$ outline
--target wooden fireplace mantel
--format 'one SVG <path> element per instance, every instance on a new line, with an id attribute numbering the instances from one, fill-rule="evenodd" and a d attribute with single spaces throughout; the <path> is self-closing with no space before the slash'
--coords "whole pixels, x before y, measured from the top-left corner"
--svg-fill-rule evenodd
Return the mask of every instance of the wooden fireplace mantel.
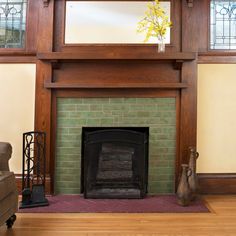
<path id="1" fill-rule="evenodd" d="M 117 98 L 122 97 L 159 98 L 172 97 L 176 99 L 176 151 L 175 184 L 177 184 L 181 171 L 181 163 L 188 163 L 188 146 L 196 146 L 197 70 L 197 54 L 194 52 L 198 50 L 198 27 L 196 19 L 200 19 L 197 13 L 198 8 L 193 7 L 194 0 L 171 0 L 173 26 L 171 30 L 171 43 L 167 45 L 165 53 L 157 53 L 155 45 L 136 44 L 132 45 L 122 44 L 117 45 L 65 44 L 64 40 L 65 32 L 65 21 L 66 11 L 65 7 L 66 0 L 47 0 L 33 1 L 35 9 L 39 9 L 38 18 L 39 22 L 38 29 L 35 39 L 40 36 L 40 40 L 36 40 L 36 63 L 37 67 L 36 76 L 35 129 L 45 131 L 47 135 L 47 159 L 46 172 L 50 177 L 51 193 L 54 192 L 55 158 L 56 131 L 57 125 L 57 98 L 89 98 L 112 97 Z"/>
<path id="2" fill-rule="evenodd" d="M 68 63 L 86 61 L 105 61 L 109 60 L 114 61 L 155 61 L 167 63 L 172 63 L 173 69 L 178 70 L 182 70 L 182 64 L 187 61 L 192 61 L 196 59 L 196 53 L 190 52 L 161 53 L 149 54 L 135 54 L 127 55 L 112 53 L 108 54 L 98 53 L 96 54 L 59 52 L 53 52 L 49 53 L 38 53 L 37 56 L 38 60 L 47 61 L 51 63 L 53 69 L 60 69 L 60 63 Z M 148 83 L 144 81 L 137 83 L 129 82 L 121 83 L 123 82 L 115 83 L 88 83 L 78 82 L 74 83 L 66 82 L 51 82 L 54 81 L 50 79 L 44 82 L 44 88 L 51 89 L 93 89 L 128 88 L 136 89 L 141 88 L 169 89 L 183 89 L 188 87 L 188 84 L 183 82 L 177 82 L 173 83 L 169 82 L 165 83 L 164 82 Z"/>
<path id="3" fill-rule="evenodd" d="M 118 45 L 64 44 L 65 32 L 66 0 L 43 0 L 39 1 L 29 0 L 29 8 L 30 13 L 27 23 L 29 33 L 26 39 L 26 52 L 37 52 L 36 61 L 34 55 L 24 55 L 30 62 L 35 61 L 37 66 L 36 75 L 35 118 L 35 130 L 41 130 L 47 132 L 47 169 L 48 181 L 51 185 L 51 193 L 53 193 L 55 169 L 55 154 L 57 110 L 57 98 L 66 97 L 84 98 L 91 97 L 97 98 L 102 97 L 176 97 L 176 156 L 175 183 L 177 184 L 181 171 L 181 163 L 188 163 L 188 146 L 196 146 L 197 114 L 197 64 L 196 55 L 193 51 L 200 51 L 200 63 L 206 63 L 210 61 L 223 63 L 226 59 L 225 55 L 208 54 L 208 27 L 201 27 L 207 23 L 209 14 L 209 1 L 179 0 L 171 0 L 171 13 L 173 25 L 171 32 L 171 39 L 165 54 L 158 54 L 155 49 L 156 45 L 126 45 L 122 44 Z M 200 180 L 206 193 L 212 193 L 212 189 L 216 190 L 233 183 L 230 178 L 223 176 L 211 177 L 203 175 Z M 228 61 L 233 63 L 232 55 Z M 7 55 L 10 62 L 13 57 Z M 201 37 L 198 36 L 201 30 Z"/>
<path id="4" fill-rule="evenodd" d="M 121 59 L 130 60 L 180 60 L 187 61 L 191 60 L 195 60 L 197 55 L 195 52 L 184 52 L 164 53 L 159 53 L 151 54 L 143 53 L 141 54 L 135 53 L 127 55 L 123 55 L 122 53 L 118 53 L 112 52 L 109 54 L 98 53 L 94 54 L 82 53 L 60 52 L 41 52 L 37 53 L 37 55 L 38 60 L 95 60 L 93 59 L 100 60 L 123 60 Z"/>
<path id="5" fill-rule="evenodd" d="M 110 60 L 114 61 L 117 60 L 122 61 L 120 60 L 131 61 L 140 61 L 140 60 L 144 61 L 151 60 L 163 62 L 172 62 L 174 70 L 182 70 L 182 64 L 187 61 L 191 61 L 196 60 L 197 54 L 193 52 L 185 52 L 163 53 L 153 53 L 155 54 L 141 53 L 143 54 L 138 53 L 128 54 L 111 52 L 110 54 L 98 53 L 85 53 L 51 52 L 44 52 L 46 53 L 40 52 L 42 53 L 37 53 L 37 59 L 44 60 L 48 61 L 52 63 L 53 69 L 60 69 L 60 62 L 71 62 L 75 61 L 77 62 L 81 61 L 96 60 Z M 174 84 L 171 88 L 176 86 Z M 164 88 L 165 86 L 160 85 Z M 177 85 L 177 87 L 179 86 L 181 85 Z M 156 86 L 159 87 L 159 85 Z"/>
<path id="6" fill-rule="evenodd" d="M 39 52 L 41 53 L 37 53 L 37 59 L 41 60 L 45 60 L 54 62 L 56 61 L 60 62 L 61 61 L 66 62 L 64 61 L 79 60 L 147 60 L 168 61 L 172 61 L 178 63 L 182 63 L 185 61 L 191 61 L 196 59 L 197 54 L 194 52 L 183 52 L 165 53 L 161 53 L 147 54 L 149 53 L 142 54 L 136 53 L 124 55 L 123 53 L 118 53 L 112 52 L 109 54 L 98 53 L 94 54 L 94 53 L 90 54 L 86 53 L 82 53 L 60 52 Z"/>

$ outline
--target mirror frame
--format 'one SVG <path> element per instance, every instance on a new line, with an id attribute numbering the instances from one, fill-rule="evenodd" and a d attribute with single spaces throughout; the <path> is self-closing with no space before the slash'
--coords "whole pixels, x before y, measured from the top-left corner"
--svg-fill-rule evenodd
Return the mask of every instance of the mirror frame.
<path id="1" fill-rule="evenodd" d="M 92 49 L 93 51 L 97 49 L 102 50 L 106 53 L 111 50 L 113 51 L 122 50 L 127 51 L 127 53 L 131 50 L 137 50 L 137 48 L 142 52 L 147 52 L 157 46 L 156 44 L 150 43 L 145 44 L 141 43 L 134 43 L 136 44 L 130 43 L 113 43 L 95 44 L 91 43 L 65 44 L 65 35 L 66 1 L 81 1 L 79 0 L 60 0 L 55 2 L 54 33 L 54 47 L 55 51 L 69 52 L 67 51 L 90 53 Z M 171 21 L 173 22 L 173 26 L 171 29 L 171 35 L 170 44 L 166 44 L 166 51 L 171 52 L 180 51 L 181 45 L 181 18 L 179 13 L 181 10 L 181 1 L 170 0 L 171 4 Z M 143 0 L 130 0 L 126 2 L 139 1 L 145 1 Z M 113 1 L 118 1 L 116 0 L 110 0 Z M 161 0 L 166 1 L 168 0 Z"/>

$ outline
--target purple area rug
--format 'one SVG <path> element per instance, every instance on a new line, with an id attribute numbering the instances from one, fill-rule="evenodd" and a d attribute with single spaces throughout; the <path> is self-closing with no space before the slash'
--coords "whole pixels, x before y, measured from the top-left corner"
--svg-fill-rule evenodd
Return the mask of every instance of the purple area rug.
<path id="1" fill-rule="evenodd" d="M 19 213 L 205 213 L 209 212 L 208 208 L 207 208 L 202 200 L 197 200 L 192 203 L 187 207 L 178 206 L 176 196 L 172 195 L 149 196 L 143 199 L 84 199 L 83 196 L 77 195 L 57 195 L 46 197 L 49 201 L 49 206 L 21 209 L 20 208 Z"/>

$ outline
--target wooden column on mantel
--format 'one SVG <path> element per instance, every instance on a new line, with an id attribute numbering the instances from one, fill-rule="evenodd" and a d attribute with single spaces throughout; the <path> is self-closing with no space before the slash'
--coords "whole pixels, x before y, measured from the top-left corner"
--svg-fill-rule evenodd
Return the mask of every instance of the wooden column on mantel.
<path id="1" fill-rule="evenodd" d="M 52 68 L 51 63 L 41 60 L 37 60 L 36 65 L 36 87 L 35 110 L 35 130 L 40 131 L 46 132 L 46 180 L 46 189 L 47 193 L 50 193 L 52 188 L 53 182 L 53 176 L 51 163 L 51 90 L 45 89 L 44 85 L 45 81 L 51 82 L 52 76 Z M 47 7 L 44 7 L 44 1 L 38 1 L 39 13 L 38 35 L 39 35 L 37 43 L 37 51 L 43 51 L 52 52 L 53 48 L 53 19 L 54 5 L 54 1 L 50 1 Z"/>
<path id="2" fill-rule="evenodd" d="M 188 163 L 189 159 L 189 147 L 196 147 L 196 140 L 197 136 L 196 132 L 197 128 L 197 64 L 196 60 L 194 61 L 190 61 L 184 64 L 182 70 L 182 82 L 188 84 L 189 86 L 187 90 L 181 90 L 181 100 L 180 123 L 180 146 L 179 144 L 180 152 L 180 157 L 179 159 L 180 163 Z M 196 13 L 196 9 L 199 5 L 195 3 L 193 7 L 189 8 L 189 4 L 192 1 L 182 1 L 182 51 L 198 51 L 198 40 L 199 34 L 193 26 L 197 24 L 198 20 L 198 16 Z M 178 174 L 181 170 L 181 165 L 178 165 L 179 167 Z"/>

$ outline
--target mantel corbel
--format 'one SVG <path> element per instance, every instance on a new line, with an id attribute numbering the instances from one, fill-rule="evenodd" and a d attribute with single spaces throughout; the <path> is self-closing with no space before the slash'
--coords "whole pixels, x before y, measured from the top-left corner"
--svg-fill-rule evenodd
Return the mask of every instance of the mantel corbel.
<path id="1" fill-rule="evenodd" d="M 182 68 L 182 66 L 184 62 L 184 60 L 175 60 L 173 64 L 173 68 L 176 70 L 181 70 Z"/>
<path id="2" fill-rule="evenodd" d="M 51 60 L 52 69 L 56 69 L 56 70 L 60 69 L 60 67 L 61 65 L 59 60 Z"/>
<path id="3" fill-rule="evenodd" d="M 194 0 L 186 0 L 189 8 L 190 6 L 192 9 L 193 5 Z"/>
<path id="4" fill-rule="evenodd" d="M 43 0 L 43 3 L 44 7 L 48 7 L 49 5 L 50 0 Z"/>

